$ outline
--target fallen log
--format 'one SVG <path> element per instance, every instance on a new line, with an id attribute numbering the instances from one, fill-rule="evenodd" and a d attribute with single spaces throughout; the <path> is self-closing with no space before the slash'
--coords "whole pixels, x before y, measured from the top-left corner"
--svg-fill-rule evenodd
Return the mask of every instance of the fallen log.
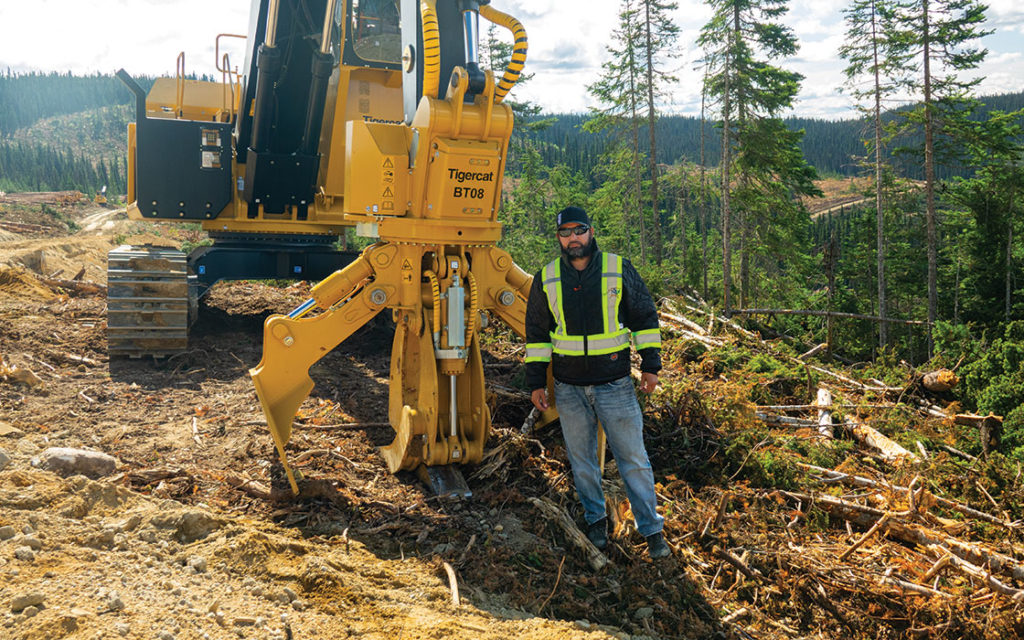
<path id="1" fill-rule="evenodd" d="M 609 564 L 609 559 L 591 543 L 584 533 L 578 528 L 570 515 L 563 509 L 549 500 L 542 498 L 530 498 L 529 500 L 547 519 L 560 528 L 565 534 L 569 542 L 582 552 L 588 563 L 595 571 L 599 571 Z"/>
<path id="2" fill-rule="evenodd" d="M 712 553 L 727 561 L 747 577 L 753 580 L 759 580 L 763 578 L 763 574 L 759 571 L 750 567 L 740 558 L 730 552 L 715 545 L 712 549 Z"/>
<path id="3" fill-rule="evenodd" d="M 818 430 L 821 435 L 828 438 L 833 438 L 834 436 L 832 425 L 832 417 L 828 408 L 832 403 L 832 395 L 827 389 L 820 387 L 817 389 L 818 421 Z"/>
<path id="4" fill-rule="evenodd" d="M 79 294 L 88 295 L 106 294 L 108 288 L 104 285 L 88 281 L 67 280 L 61 279 L 53 279 L 43 277 L 39 279 L 47 286 L 51 288 L 58 288 L 72 291 Z"/>
<path id="5" fill-rule="evenodd" d="M 892 464 L 897 464 L 903 462 L 919 462 L 920 458 L 883 434 L 850 416 L 847 423 L 851 431 L 858 440 L 864 444 L 880 451 L 883 459 Z"/>
<path id="6" fill-rule="evenodd" d="M 707 333 L 703 327 L 683 316 L 668 313 L 663 311 L 659 311 L 659 316 L 666 319 L 686 327 L 697 334 L 704 335 Z"/>
<path id="7" fill-rule="evenodd" d="M 827 343 L 820 343 L 801 355 L 797 356 L 797 360 L 805 360 L 819 353 L 827 348 Z"/>
<path id="8" fill-rule="evenodd" d="M 906 487 L 891 485 L 885 485 L 865 477 L 848 474 L 804 463 L 797 463 L 798 467 L 826 475 L 823 480 L 827 482 L 839 481 L 850 485 L 881 490 L 890 490 L 905 493 L 910 490 Z M 1019 528 L 1019 523 L 1009 521 L 973 508 L 962 503 L 929 493 L 926 500 L 934 500 L 935 504 L 941 507 L 959 512 L 968 516 L 1012 529 Z"/>
<path id="9" fill-rule="evenodd" d="M 754 416 L 767 424 L 782 425 L 797 427 L 816 427 L 820 424 L 814 420 L 784 416 L 780 416 L 768 413 L 760 412 L 755 412 Z"/>
<path id="10" fill-rule="evenodd" d="M 953 371 L 946 369 L 940 369 L 924 374 L 922 381 L 922 385 L 928 390 L 934 392 L 946 392 L 952 389 L 958 382 L 958 378 Z"/>
<path id="11" fill-rule="evenodd" d="M 980 579 L 993 591 L 1009 597 L 1015 601 L 1019 602 L 1024 599 L 1024 591 L 1007 585 L 993 576 L 982 568 L 954 555 L 945 554 L 945 548 L 935 545 L 929 545 L 929 550 L 945 559 L 951 564 L 967 575 Z"/>
<path id="12" fill-rule="evenodd" d="M 1024 567 L 1013 558 L 997 552 L 983 549 L 976 545 L 915 525 L 891 517 L 886 527 L 886 534 L 907 543 L 924 546 L 936 545 L 956 556 L 980 566 L 990 567 L 991 571 L 1008 575 L 1019 581 L 1024 581 Z M 804 502 L 810 501 L 834 515 L 864 527 L 869 527 L 882 515 L 890 513 L 823 494 L 811 496 L 794 492 L 780 491 L 781 494 L 793 500 Z M 893 513 L 890 516 L 898 516 L 907 514 Z"/>
<path id="13" fill-rule="evenodd" d="M 957 414 L 954 418 L 954 423 L 967 426 L 972 426 L 978 429 L 983 452 L 986 457 L 990 452 L 998 450 L 1000 446 L 1003 424 L 1003 417 L 990 413 L 986 416 L 970 414 Z"/>

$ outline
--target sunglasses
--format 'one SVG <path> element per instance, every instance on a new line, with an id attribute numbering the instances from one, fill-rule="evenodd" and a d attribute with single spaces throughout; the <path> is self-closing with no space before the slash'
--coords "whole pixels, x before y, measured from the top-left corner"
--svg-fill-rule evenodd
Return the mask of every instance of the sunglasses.
<path id="1" fill-rule="evenodd" d="M 577 227 L 565 228 L 561 228 L 557 230 L 558 236 L 565 238 L 569 237 L 574 234 L 577 236 L 581 236 L 587 233 L 590 229 L 590 227 L 586 225 L 575 226 Z"/>

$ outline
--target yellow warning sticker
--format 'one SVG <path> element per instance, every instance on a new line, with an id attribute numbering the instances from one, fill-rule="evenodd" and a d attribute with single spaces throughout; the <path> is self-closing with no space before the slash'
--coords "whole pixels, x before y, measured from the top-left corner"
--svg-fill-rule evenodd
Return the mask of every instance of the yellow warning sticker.
<path id="1" fill-rule="evenodd" d="M 390 157 L 386 157 L 383 162 L 383 168 L 387 169 L 389 168 L 393 168 L 393 165 L 394 166 Z"/>
<path id="2" fill-rule="evenodd" d="M 394 198 L 394 193 L 389 185 L 387 188 L 386 186 L 382 195 L 383 198 Z"/>
<path id="3" fill-rule="evenodd" d="M 410 270 L 413 268 L 411 262 L 408 258 L 406 258 L 403 263 L 402 267 L 400 267 L 404 270 Z"/>

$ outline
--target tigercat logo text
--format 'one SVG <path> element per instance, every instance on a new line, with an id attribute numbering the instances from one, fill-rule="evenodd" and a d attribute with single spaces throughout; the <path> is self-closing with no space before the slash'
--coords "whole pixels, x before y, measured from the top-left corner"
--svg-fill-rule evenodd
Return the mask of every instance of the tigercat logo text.
<path id="1" fill-rule="evenodd" d="M 384 124 L 391 124 L 393 125 L 404 124 L 404 121 L 400 120 L 391 120 L 379 118 L 371 117 L 373 116 L 363 115 L 363 120 L 364 122 Z"/>
<path id="2" fill-rule="evenodd" d="M 449 178 L 458 182 L 458 183 L 462 183 L 468 180 L 484 182 L 493 182 L 493 172 L 477 172 L 465 171 L 454 168 L 449 168 Z"/>

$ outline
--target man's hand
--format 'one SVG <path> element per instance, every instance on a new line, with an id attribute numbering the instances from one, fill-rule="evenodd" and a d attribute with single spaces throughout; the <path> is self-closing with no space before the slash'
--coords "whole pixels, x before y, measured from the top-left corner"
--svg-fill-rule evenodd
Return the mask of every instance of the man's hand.
<path id="1" fill-rule="evenodd" d="M 640 386 L 640 390 L 645 393 L 649 394 L 654 391 L 658 384 L 658 375 L 654 373 L 645 372 L 641 374 Z"/>
<path id="2" fill-rule="evenodd" d="M 541 389 L 537 389 L 532 392 L 531 397 L 532 404 L 541 412 L 546 411 L 549 407 L 546 389 L 542 388 Z"/>

